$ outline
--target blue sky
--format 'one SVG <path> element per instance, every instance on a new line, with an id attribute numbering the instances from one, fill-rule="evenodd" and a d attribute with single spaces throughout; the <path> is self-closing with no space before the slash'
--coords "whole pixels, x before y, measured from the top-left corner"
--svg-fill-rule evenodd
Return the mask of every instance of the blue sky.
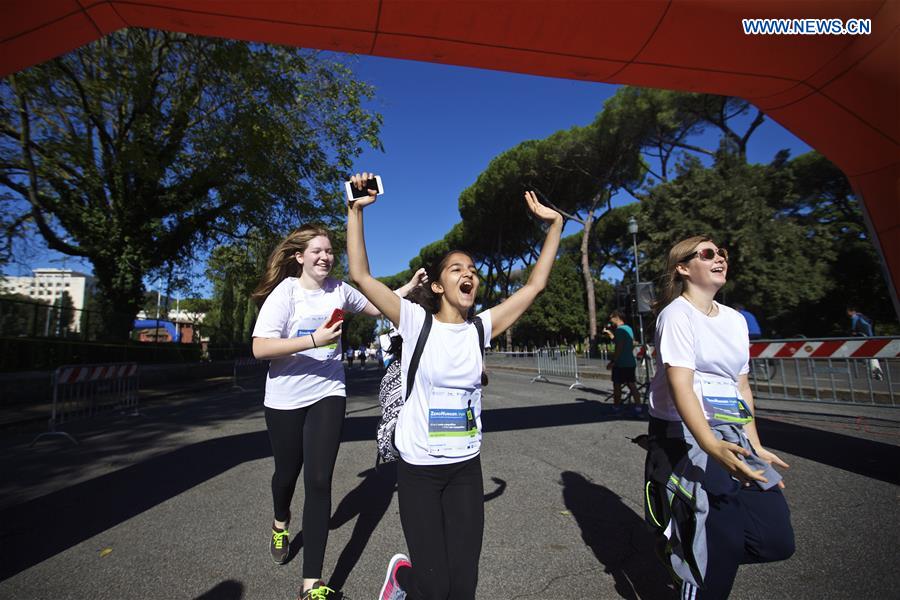
<path id="1" fill-rule="evenodd" d="M 460 192 L 473 183 L 493 157 L 525 140 L 544 138 L 558 130 L 589 124 L 618 86 L 373 57 L 361 57 L 356 67 L 362 78 L 376 86 L 378 97 L 372 106 L 384 115 L 382 138 L 385 152 L 367 151 L 356 161 L 356 167 L 382 174 L 386 193 L 366 214 L 367 241 L 372 271 L 377 277 L 402 271 L 423 246 L 443 237 L 460 219 L 457 204 Z M 747 157 L 753 162 L 769 162 L 779 149 L 788 148 L 794 156 L 810 150 L 806 144 L 770 119 L 752 136 Z M 571 226 L 566 233 L 573 233 L 579 226 Z"/>
<path id="2" fill-rule="evenodd" d="M 457 203 L 460 192 L 475 181 L 493 157 L 525 140 L 543 138 L 558 130 L 589 124 L 618 86 L 373 57 L 360 57 L 352 63 L 360 78 L 376 86 L 376 96 L 369 106 L 383 115 L 382 139 L 384 152 L 367 149 L 355 164 L 356 170 L 369 170 L 382 175 L 386 193 L 366 214 L 367 241 L 372 272 L 378 277 L 403 271 L 422 246 L 442 238 L 459 219 Z M 810 150 L 808 146 L 769 118 L 751 139 L 747 157 L 753 162 L 768 162 L 780 148 L 788 148 L 794 156 Z M 30 267 L 62 266 L 90 272 L 89 263 L 47 251 L 38 251 L 26 261 Z M 10 266 L 7 274 L 26 274 L 21 267 Z M 201 284 L 197 292 L 209 294 L 209 287 Z M 196 273 L 203 274 L 203 265 L 196 265 Z"/>

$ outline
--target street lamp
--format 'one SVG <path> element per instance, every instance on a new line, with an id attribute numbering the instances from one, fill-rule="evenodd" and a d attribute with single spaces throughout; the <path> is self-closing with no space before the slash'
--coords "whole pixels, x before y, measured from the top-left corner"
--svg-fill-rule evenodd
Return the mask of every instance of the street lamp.
<path id="1" fill-rule="evenodd" d="M 632 235 L 635 266 L 635 291 L 634 296 L 639 324 L 639 340 L 642 351 L 645 370 L 645 380 L 649 385 L 649 366 L 647 352 L 644 339 L 644 332 L 639 295 L 640 284 L 639 269 L 639 261 L 636 237 L 639 229 L 637 220 L 634 216 L 630 216 L 628 220 L 628 232 Z M 649 386 L 645 390 L 649 390 Z M 645 391 L 645 399 L 647 392 Z"/>

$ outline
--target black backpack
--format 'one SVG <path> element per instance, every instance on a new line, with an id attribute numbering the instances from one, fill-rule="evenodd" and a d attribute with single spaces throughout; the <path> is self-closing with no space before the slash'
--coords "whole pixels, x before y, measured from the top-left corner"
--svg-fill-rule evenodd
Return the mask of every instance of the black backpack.
<path id="1" fill-rule="evenodd" d="M 401 388 L 402 375 L 400 359 L 393 361 L 388 367 L 379 387 L 379 400 L 381 405 L 382 413 L 376 432 L 376 443 L 377 447 L 376 468 L 380 462 L 390 462 L 398 460 L 399 454 L 394 443 L 395 430 L 399 413 L 412 391 L 418 366 L 431 328 L 433 318 L 432 314 L 426 311 L 423 326 L 419 334 L 414 351 L 411 358 L 407 376 L 407 388 L 404 395 Z M 475 317 L 473 321 L 478 333 L 480 350 L 484 358 L 484 328 L 480 317 Z M 486 385 L 486 377 L 482 372 L 482 385 Z"/>

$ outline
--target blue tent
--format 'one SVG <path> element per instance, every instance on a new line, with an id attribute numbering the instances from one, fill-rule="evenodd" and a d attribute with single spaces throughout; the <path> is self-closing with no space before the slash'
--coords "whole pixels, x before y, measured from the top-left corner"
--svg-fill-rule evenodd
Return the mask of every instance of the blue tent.
<path id="1" fill-rule="evenodd" d="M 165 320 L 147 319 L 138 319 L 134 321 L 133 328 L 136 329 L 155 329 L 158 327 L 163 328 L 167 331 L 174 342 L 180 342 L 180 331 L 173 322 Z"/>

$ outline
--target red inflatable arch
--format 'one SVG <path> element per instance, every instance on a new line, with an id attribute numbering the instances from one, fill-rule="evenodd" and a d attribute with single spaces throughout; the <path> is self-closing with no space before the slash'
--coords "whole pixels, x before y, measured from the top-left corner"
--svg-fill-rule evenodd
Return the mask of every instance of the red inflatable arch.
<path id="1" fill-rule="evenodd" d="M 900 280 L 900 36 L 900 2 L 893 0 L 826 0 L 797 3 L 765 0 L 594 0 L 265 0 L 6 0 L 0 30 L 0 75 L 12 73 L 66 52 L 120 28 L 134 26 L 549 76 L 739 96 L 747 99 L 838 165 L 848 176 L 864 204 L 871 233 L 884 261 L 898 315 Z M 871 33 L 864 35 L 744 35 L 743 18 L 871 19 Z"/>

